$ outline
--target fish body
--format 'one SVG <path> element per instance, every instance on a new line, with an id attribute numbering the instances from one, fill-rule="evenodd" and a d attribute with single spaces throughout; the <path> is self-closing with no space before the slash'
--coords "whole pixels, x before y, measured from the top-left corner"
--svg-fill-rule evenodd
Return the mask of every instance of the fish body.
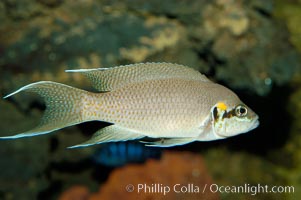
<path id="1" fill-rule="evenodd" d="M 54 82 L 44 81 L 30 84 L 7 96 L 8 97 L 24 90 L 35 92 L 44 97 L 46 104 L 46 110 L 39 126 L 27 132 L 13 136 L 1 137 L 9 139 L 45 134 L 69 126 L 83 122 L 95 120 L 109 122 L 114 124 L 98 131 L 86 142 L 72 147 L 81 147 L 106 142 L 112 142 L 139 139 L 146 137 L 155 138 L 159 140 L 148 144 L 148 145 L 165 147 L 184 144 L 195 141 L 204 141 L 220 139 L 246 132 L 257 127 L 259 123 L 257 115 L 239 99 L 235 93 L 221 85 L 214 83 L 198 72 L 185 66 L 168 63 L 145 63 L 117 67 L 81 70 L 71 70 L 67 72 L 80 73 L 86 76 L 100 93 L 92 93 Z"/>
<path id="2" fill-rule="evenodd" d="M 113 123 L 118 126 L 125 127 L 139 132 L 143 132 L 145 136 L 157 138 L 160 137 L 179 137 L 178 135 L 189 137 L 196 137 L 201 133 L 199 128 L 206 118 L 212 107 L 211 102 L 217 102 L 221 100 L 229 105 L 231 102 L 235 104 L 239 103 L 239 99 L 234 97 L 231 91 L 218 84 L 206 83 L 200 83 L 192 80 L 170 79 L 165 79 L 161 80 L 152 80 L 126 86 L 118 89 L 109 93 L 100 94 L 96 94 L 91 97 L 90 94 L 84 102 L 89 102 L 85 108 L 85 118 L 92 120 L 101 120 Z M 218 95 L 214 94 L 220 94 L 223 98 Z"/>

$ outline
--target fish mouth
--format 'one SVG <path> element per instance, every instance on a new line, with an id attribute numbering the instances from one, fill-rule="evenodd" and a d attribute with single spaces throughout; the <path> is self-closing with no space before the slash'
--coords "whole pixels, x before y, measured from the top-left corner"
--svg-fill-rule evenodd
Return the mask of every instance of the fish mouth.
<path id="1" fill-rule="evenodd" d="M 244 132 L 240 132 L 239 134 L 243 133 L 248 132 L 258 127 L 260 123 L 259 121 L 259 117 L 257 115 L 255 118 L 251 123 L 250 127 L 246 130 Z M 215 134 L 220 138 L 218 139 L 222 139 L 230 137 L 231 136 L 229 135 L 218 133 Z M 235 135 L 230 135 L 232 136 L 233 136 Z"/>
<path id="2" fill-rule="evenodd" d="M 260 123 L 259 121 L 259 117 L 256 117 L 250 128 L 250 130 L 252 130 L 258 127 Z"/>

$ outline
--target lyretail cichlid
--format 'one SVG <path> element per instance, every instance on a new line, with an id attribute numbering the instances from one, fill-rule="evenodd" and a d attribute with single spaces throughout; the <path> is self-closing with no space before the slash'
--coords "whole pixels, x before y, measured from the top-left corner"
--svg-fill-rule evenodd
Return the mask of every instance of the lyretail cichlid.
<path id="1" fill-rule="evenodd" d="M 6 98 L 22 91 L 35 92 L 44 98 L 46 105 L 46 110 L 39 125 L 32 130 L 12 136 L 1 137 L 4 139 L 12 139 L 45 134 L 69 126 L 89 121 L 104 121 L 113 124 L 96 132 L 91 139 L 74 147 L 82 147 L 107 142 L 132 140 L 146 138 L 157 138 L 151 142 L 146 141 L 147 145 L 165 147 L 184 144 L 196 141 L 207 141 L 221 139 L 247 132 L 257 127 L 259 123 L 257 115 L 239 99 L 235 93 L 221 85 L 214 83 L 198 72 L 191 68 L 182 65 L 167 63 L 144 63 L 108 68 L 68 70 L 66 72 L 81 73 L 90 80 L 99 93 L 92 93 L 59 83 L 47 81 L 36 82 L 23 87 L 5 97 Z"/>

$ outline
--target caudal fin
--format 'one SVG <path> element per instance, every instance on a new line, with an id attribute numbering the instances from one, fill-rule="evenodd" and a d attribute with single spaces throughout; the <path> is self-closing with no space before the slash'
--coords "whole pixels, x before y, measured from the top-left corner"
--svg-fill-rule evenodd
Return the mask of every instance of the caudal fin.
<path id="1" fill-rule="evenodd" d="M 82 106 L 82 100 L 88 92 L 59 83 L 48 81 L 42 81 L 27 85 L 12 93 L 3 98 L 7 98 L 22 91 L 28 91 L 36 93 L 43 97 L 45 101 L 46 105 L 46 109 L 44 114 L 41 120 L 39 125 L 33 129 L 26 132 L 11 136 L 0 137 L 0 139 L 14 139 L 23 137 L 27 137 L 49 133 L 56 130 L 83 122 L 84 120 L 81 114 Z"/>

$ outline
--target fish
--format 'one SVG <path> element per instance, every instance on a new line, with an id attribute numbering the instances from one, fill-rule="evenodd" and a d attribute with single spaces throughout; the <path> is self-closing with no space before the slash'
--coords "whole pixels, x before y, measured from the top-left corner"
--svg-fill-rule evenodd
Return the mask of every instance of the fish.
<path id="1" fill-rule="evenodd" d="M 124 142 L 111 142 L 102 144 L 94 153 L 92 157 L 92 159 L 93 163 L 110 167 L 119 167 L 125 165 L 129 163 L 143 163 L 148 159 L 160 159 L 162 153 L 160 149 L 156 148 L 148 147 L 141 143 L 131 141 L 128 141 Z"/>
<path id="2" fill-rule="evenodd" d="M 69 73 L 80 73 L 88 79 L 97 92 L 90 92 L 52 81 L 42 81 L 29 84 L 4 97 L 8 98 L 20 92 L 25 91 L 36 93 L 44 99 L 46 105 L 46 109 L 38 126 L 28 131 L 12 136 L 5 136 L 0 139 L 14 139 L 45 134 L 70 126 L 89 121 L 102 121 L 112 124 L 95 132 L 90 139 L 82 143 L 67 148 L 75 148 L 110 142 L 116 142 L 132 140 L 139 140 L 147 146 L 162 147 L 168 147 L 185 144 L 197 141 L 209 141 L 223 139 L 253 130 L 259 125 L 259 116 L 242 102 L 234 92 L 227 88 L 210 80 L 204 75 L 192 68 L 183 65 L 163 62 L 164 63 L 140 63 L 108 68 L 82 69 L 65 70 Z M 145 141 L 144 138 L 154 138 L 154 141 Z"/>

